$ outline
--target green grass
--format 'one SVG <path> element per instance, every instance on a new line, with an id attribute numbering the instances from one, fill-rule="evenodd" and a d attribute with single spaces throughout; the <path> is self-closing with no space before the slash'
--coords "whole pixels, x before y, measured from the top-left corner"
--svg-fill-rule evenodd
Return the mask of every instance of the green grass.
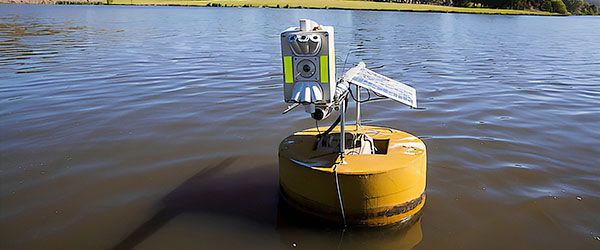
<path id="1" fill-rule="evenodd" d="M 111 4 L 156 5 L 168 5 L 191 6 L 204 6 L 211 4 L 227 7 L 246 7 L 295 8 L 334 9 L 367 10 L 398 11 L 431 12 L 461 13 L 484 14 L 524 15 L 557 15 L 554 13 L 535 11 L 514 10 L 504 9 L 474 8 L 455 7 L 419 4 L 411 4 L 376 2 L 354 0 L 282 0 L 278 1 L 274 0 L 187 0 L 114 0 Z"/>

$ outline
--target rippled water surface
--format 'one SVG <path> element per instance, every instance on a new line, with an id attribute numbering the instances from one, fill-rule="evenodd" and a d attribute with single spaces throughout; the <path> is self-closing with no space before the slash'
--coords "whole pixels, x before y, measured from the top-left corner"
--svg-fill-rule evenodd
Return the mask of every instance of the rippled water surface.
<path id="1" fill-rule="evenodd" d="M 212 8 L 0 5 L 0 245 L 2 249 L 104 249 L 113 247 L 150 249 L 197 248 L 264 248 L 345 249 L 445 248 L 600 249 L 600 19 L 596 17 L 532 17 L 326 10 Z M 277 145 L 289 133 L 316 125 L 302 110 L 280 115 L 285 106 L 282 101 L 279 33 L 302 17 L 335 26 L 337 60 L 340 71 L 346 54 L 350 51 L 349 64 L 363 60 L 376 71 L 415 86 L 422 110 L 410 110 L 389 100 L 363 105 L 364 122 L 401 129 L 422 137 L 428 148 L 427 203 L 419 220 L 405 228 L 341 231 L 334 227 L 306 226 L 283 214 L 277 198 Z"/>

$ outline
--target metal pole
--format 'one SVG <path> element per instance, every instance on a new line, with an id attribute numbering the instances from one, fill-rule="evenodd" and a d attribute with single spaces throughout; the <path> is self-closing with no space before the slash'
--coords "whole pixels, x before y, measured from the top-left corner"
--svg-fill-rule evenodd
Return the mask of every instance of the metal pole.
<path id="1" fill-rule="evenodd" d="M 356 132 L 358 133 L 359 128 L 361 124 L 360 123 L 360 119 L 361 119 L 360 115 L 361 111 L 361 105 L 360 100 L 361 102 L 360 95 L 360 86 L 356 85 L 356 100 Z"/>
<path id="2" fill-rule="evenodd" d="M 345 99 L 341 99 L 341 114 L 340 133 L 340 156 L 341 160 L 340 164 L 345 164 L 344 158 L 345 156 L 345 152 L 344 154 L 345 148 L 345 119 L 346 103 Z"/>

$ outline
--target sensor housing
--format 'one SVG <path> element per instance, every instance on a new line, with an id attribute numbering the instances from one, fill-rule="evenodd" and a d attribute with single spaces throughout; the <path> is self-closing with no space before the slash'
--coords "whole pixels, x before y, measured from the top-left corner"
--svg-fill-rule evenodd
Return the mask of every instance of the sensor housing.
<path id="1" fill-rule="evenodd" d="M 281 33 L 281 42 L 283 69 L 284 93 L 285 102 L 292 103 L 300 103 L 306 105 L 311 104 L 316 105 L 316 109 L 328 110 L 334 99 L 334 94 L 336 85 L 335 76 L 334 28 L 330 26 L 322 26 L 312 20 L 304 19 L 300 19 L 300 27 L 290 27 Z"/>

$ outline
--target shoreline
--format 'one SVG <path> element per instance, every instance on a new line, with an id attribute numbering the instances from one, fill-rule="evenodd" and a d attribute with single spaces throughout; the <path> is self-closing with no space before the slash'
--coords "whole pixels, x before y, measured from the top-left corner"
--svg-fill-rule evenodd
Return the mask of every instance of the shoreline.
<path id="1" fill-rule="evenodd" d="M 95 4 L 110 5 L 151 6 L 170 6 L 193 7 L 221 7 L 256 8 L 278 8 L 301 9 L 322 9 L 345 10 L 386 11 L 411 12 L 448 13 L 467 14 L 506 15 L 548 16 L 564 16 L 560 14 L 540 11 L 526 10 L 497 9 L 485 8 L 473 8 L 423 4 L 414 4 L 347 0 L 325 0 L 321 1 L 315 0 L 284 0 L 280 1 L 270 0 L 176 0 L 112 0 L 96 1 L 92 0 L 88 1 L 76 0 L 67 1 L 39 0 L 22 0 L 20 1 L 0 1 L 3 3 L 24 3 L 22 4 L 34 3 L 68 5 L 91 5 Z"/>

